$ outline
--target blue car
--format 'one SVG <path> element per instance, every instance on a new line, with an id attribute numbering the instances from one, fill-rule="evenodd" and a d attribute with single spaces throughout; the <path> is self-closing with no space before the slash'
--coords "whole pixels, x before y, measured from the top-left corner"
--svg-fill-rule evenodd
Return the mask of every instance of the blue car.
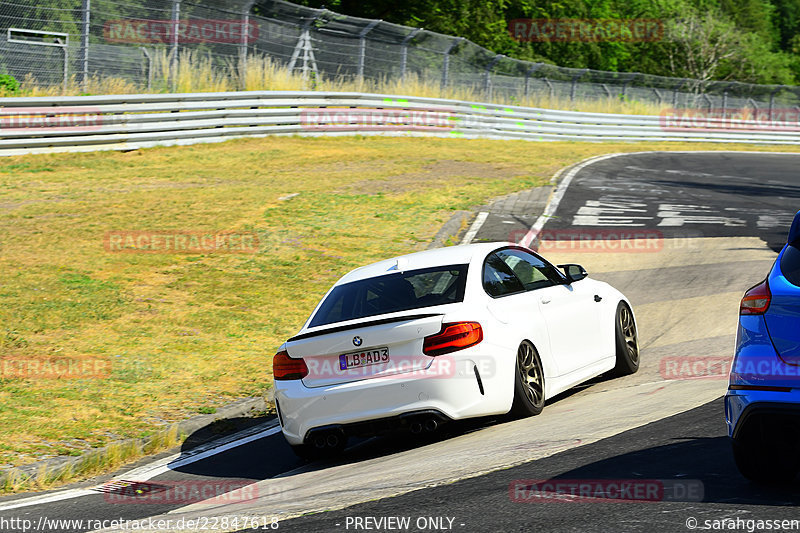
<path id="1" fill-rule="evenodd" d="M 800 469 L 800 211 L 795 216 L 785 245 L 766 279 L 747 291 L 741 301 L 735 356 L 732 364 L 728 389 L 725 399 L 725 412 L 735 460 L 739 471 L 750 480 L 764 482 L 785 482 L 794 479 Z"/>

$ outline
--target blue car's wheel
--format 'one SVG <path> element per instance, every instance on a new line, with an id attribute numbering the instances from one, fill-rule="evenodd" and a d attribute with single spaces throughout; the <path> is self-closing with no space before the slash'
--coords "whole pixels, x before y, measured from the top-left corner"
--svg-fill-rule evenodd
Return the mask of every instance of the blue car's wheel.
<path id="1" fill-rule="evenodd" d="M 743 438 L 732 440 L 732 449 L 735 462 L 741 474 L 751 481 L 766 483 L 784 483 L 792 481 L 797 475 L 800 465 L 795 450 L 781 442 L 771 440 L 767 442 L 752 431 Z"/>

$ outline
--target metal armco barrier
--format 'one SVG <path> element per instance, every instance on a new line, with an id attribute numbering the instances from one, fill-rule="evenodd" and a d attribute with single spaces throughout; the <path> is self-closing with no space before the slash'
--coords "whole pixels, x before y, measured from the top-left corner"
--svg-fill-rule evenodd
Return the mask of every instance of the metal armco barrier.
<path id="1" fill-rule="evenodd" d="M 275 135 L 385 135 L 532 140 L 536 141 L 677 141 L 774 144 L 800 144 L 800 126 L 797 113 L 778 111 L 775 117 L 761 117 L 757 120 L 737 120 L 702 115 L 702 110 L 693 110 L 689 117 L 667 112 L 659 116 L 590 113 L 520 107 L 429 98 L 352 93 L 262 91 L 214 93 L 115 95 L 48 98 L 0 98 L 0 155 L 105 150 L 131 150 L 153 146 L 217 142 L 233 138 Z"/>

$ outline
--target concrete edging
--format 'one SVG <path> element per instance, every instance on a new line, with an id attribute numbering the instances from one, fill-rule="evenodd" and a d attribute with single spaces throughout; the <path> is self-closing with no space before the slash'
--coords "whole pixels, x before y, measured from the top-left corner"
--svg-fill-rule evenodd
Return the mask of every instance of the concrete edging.
<path id="1" fill-rule="evenodd" d="M 125 439 L 112 442 L 103 447 L 90 450 L 78 456 L 59 456 L 45 459 L 21 466 L 12 468 L 0 473 L 0 485 L 13 475 L 19 475 L 24 478 L 35 477 L 39 472 L 46 471 L 50 477 L 56 477 L 70 470 L 80 472 L 81 465 L 103 456 L 107 453 L 110 447 L 115 446 L 135 445 L 142 448 L 174 431 L 180 434 L 189 435 L 220 420 L 235 418 L 243 416 L 254 411 L 262 411 L 267 410 L 270 404 L 268 397 L 251 397 L 238 400 L 218 408 L 215 413 L 199 415 L 166 426 L 157 430 L 155 434 L 147 437 Z"/>

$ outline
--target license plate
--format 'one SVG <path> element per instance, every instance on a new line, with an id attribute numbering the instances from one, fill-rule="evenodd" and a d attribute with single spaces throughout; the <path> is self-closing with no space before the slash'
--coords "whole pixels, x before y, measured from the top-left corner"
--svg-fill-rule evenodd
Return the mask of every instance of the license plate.
<path id="1" fill-rule="evenodd" d="M 389 362 L 389 354 L 388 347 L 380 347 L 378 348 L 370 349 L 339 355 L 340 370 L 344 370 L 380 364 Z"/>

